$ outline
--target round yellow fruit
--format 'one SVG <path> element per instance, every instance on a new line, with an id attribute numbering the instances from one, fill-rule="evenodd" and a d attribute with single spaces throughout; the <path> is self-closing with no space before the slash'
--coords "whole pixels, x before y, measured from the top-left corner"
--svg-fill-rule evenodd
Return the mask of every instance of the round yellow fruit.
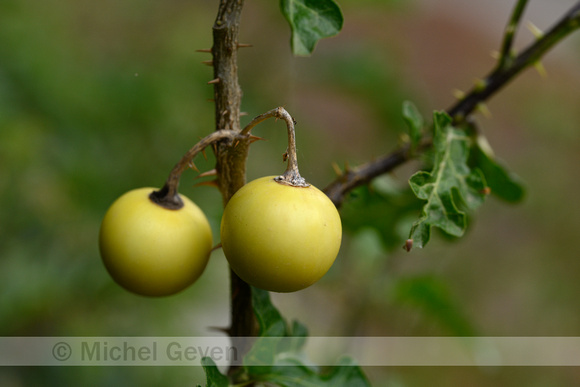
<path id="1" fill-rule="evenodd" d="M 341 219 L 335 206 L 325 194 L 313 186 L 303 187 L 296 187 L 279 183 L 274 180 L 274 175 L 257 179 L 247 184 L 235 193 L 226 206 L 221 223 L 221 242 L 224 253 L 233 271 L 242 279 L 253 286 L 266 290 L 278 292 L 290 292 L 304 289 L 317 281 L 329 270 L 336 258 L 340 248 L 342 233 Z"/>
<path id="2" fill-rule="evenodd" d="M 208 220 L 199 207 L 186 197 L 180 196 L 184 206 L 178 209 L 167 209 L 151 201 L 149 195 L 156 189 L 152 188 L 141 188 L 127 192 L 116 200 L 107 211 L 101 225 L 99 237 L 100 253 L 105 267 L 116 282 L 129 291 L 146 296 L 164 296 L 176 293 L 186 288 L 199 278 L 207 264 L 212 247 L 212 234 Z"/>

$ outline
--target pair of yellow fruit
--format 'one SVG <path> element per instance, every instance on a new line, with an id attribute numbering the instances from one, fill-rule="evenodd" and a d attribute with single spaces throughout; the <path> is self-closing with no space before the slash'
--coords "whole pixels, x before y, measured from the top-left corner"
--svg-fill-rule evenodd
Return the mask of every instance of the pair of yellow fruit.
<path id="1" fill-rule="evenodd" d="M 222 248 L 231 267 L 240 278 L 258 288 L 278 292 L 291 292 L 303 289 L 318 281 L 331 267 L 339 251 L 342 234 L 341 221 L 337 210 L 328 197 L 314 186 L 296 187 L 276 182 L 273 175 L 252 181 L 240 189 L 230 200 L 224 210 L 220 229 Z M 148 199 L 154 188 L 142 188 L 130 191 L 120 197 L 111 205 L 102 222 L 99 238 L 100 253 L 106 268 L 115 281 L 129 291 L 146 296 L 164 296 L 179 292 L 197 280 L 206 267 L 213 244 L 211 229 L 207 219 L 199 207 L 186 197 L 181 196 L 184 206 L 177 210 L 166 209 Z"/>

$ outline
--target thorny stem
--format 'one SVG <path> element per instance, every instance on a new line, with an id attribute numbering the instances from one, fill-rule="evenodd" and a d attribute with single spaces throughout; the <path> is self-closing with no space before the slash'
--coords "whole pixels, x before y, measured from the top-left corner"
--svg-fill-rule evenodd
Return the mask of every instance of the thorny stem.
<path id="1" fill-rule="evenodd" d="M 160 190 L 152 192 L 149 198 L 156 203 L 168 209 L 178 209 L 183 207 L 183 203 L 179 197 L 178 192 L 179 181 L 183 172 L 190 167 L 194 169 L 193 159 L 207 147 L 219 141 L 226 140 L 232 141 L 235 140 L 239 141 L 246 140 L 246 137 L 237 132 L 230 130 L 218 130 L 210 134 L 202 139 L 189 150 L 174 167 L 170 173 L 163 187 Z"/>
<path id="2" fill-rule="evenodd" d="M 529 66 L 536 63 L 555 45 L 572 32 L 580 27 L 580 0 L 551 29 L 522 52 L 511 60 L 503 59 L 501 54 L 499 63 L 495 68 L 481 83 L 476 86 L 463 98 L 446 111 L 452 117 L 454 124 L 459 124 L 465 121 L 481 103 L 487 100 L 516 76 Z M 388 155 L 346 172 L 337 178 L 326 187 L 324 191 L 338 208 L 341 205 L 346 194 L 356 187 L 366 184 L 375 177 L 389 172 L 431 147 L 431 144 L 427 138 L 420 147 L 411 153 L 408 143 L 403 145 Z M 517 4 L 510 20 L 510 24 L 520 19 L 526 1 L 520 0 Z M 505 37 L 502 50 L 510 50 L 512 37 Z M 510 30 L 509 26 L 506 31 Z"/>
<path id="3" fill-rule="evenodd" d="M 295 122 L 291 115 L 282 107 L 278 107 L 256 117 L 242 130 L 241 134 L 249 134 L 252 128 L 258 124 L 269 118 L 283 119 L 286 123 L 288 138 L 288 148 L 284 155 L 285 161 L 287 157 L 288 162 L 286 171 L 281 175 L 275 178 L 275 181 L 296 187 L 306 187 L 310 186 L 300 174 L 297 161 L 295 133 Z"/>
<path id="4" fill-rule="evenodd" d="M 504 37 L 501 48 L 497 66 L 499 68 L 503 68 L 509 65 L 513 58 L 512 47 L 514 38 L 524 10 L 527 4 L 528 0 L 519 0 L 514 8 L 510 19 L 505 29 L 504 33 Z"/>
<path id="5" fill-rule="evenodd" d="M 546 33 L 527 48 L 510 62 L 506 63 L 503 67 L 498 66 L 484 79 L 483 83 L 484 87 L 475 87 L 462 99 L 448 110 L 449 115 L 452 117 L 455 123 L 463 122 L 467 116 L 473 112 L 482 102 L 488 99 L 523 70 L 536 63 L 556 44 L 575 30 L 580 27 L 580 1 L 571 10 L 567 12 L 561 20 L 557 23 Z"/>
<path id="6" fill-rule="evenodd" d="M 227 129 L 240 133 L 240 110 L 242 93 L 238 81 L 237 51 L 241 46 L 238 40 L 243 0 L 220 0 L 218 13 L 212 29 L 213 33 L 212 62 L 214 69 L 214 79 L 210 82 L 214 85 L 215 117 L 216 130 Z M 217 143 L 215 148 L 217 179 L 219 189 L 225 206 L 238 189 L 245 184 L 246 161 L 251 140 L 248 135 L 247 140 L 239 141 L 222 140 Z M 256 336 L 258 332 L 258 323 L 253 311 L 251 286 L 241 279 L 230 268 L 230 326 L 226 330 L 232 340 L 233 345 L 237 347 L 241 357 L 249 348 L 248 340 L 240 341 L 235 337 L 249 337 Z M 231 366 L 227 372 L 233 378 L 241 366 Z"/>

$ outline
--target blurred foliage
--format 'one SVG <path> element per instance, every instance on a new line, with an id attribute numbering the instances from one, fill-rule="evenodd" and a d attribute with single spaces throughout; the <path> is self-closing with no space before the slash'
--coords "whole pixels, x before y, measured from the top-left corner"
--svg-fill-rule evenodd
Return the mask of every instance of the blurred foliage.
<path id="1" fill-rule="evenodd" d="M 112 282 L 99 260 L 96 241 L 101 217 L 115 198 L 131 188 L 161 184 L 183 153 L 213 127 L 211 68 L 199 63 L 209 57 L 194 50 L 211 47 L 211 25 L 217 9 L 217 2 L 132 0 L 91 2 L 86 0 L 2 0 L 0 8 L 0 335 L 14 336 L 196 336 L 229 324 L 227 267 L 222 254 L 216 251 L 199 283 L 178 295 L 160 300 L 130 295 Z M 427 249 L 406 254 L 401 247 L 421 207 L 405 182 L 418 166 L 414 163 L 353 192 L 342 210 L 345 234 L 341 255 L 329 273 L 315 286 L 291 295 L 271 295 L 284 316 L 302 321 L 314 335 L 468 335 L 579 335 L 577 233 L 580 228 L 580 209 L 574 204 L 580 183 L 577 174 L 580 114 L 576 106 L 580 88 L 570 86 L 577 81 L 578 55 L 562 55 L 547 63 L 548 80 L 526 74 L 489 103 L 494 116 L 481 128 L 499 157 L 526 182 L 528 193 L 522 204 L 513 208 L 489 199 L 472 219 L 466 236 L 454 243 L 433 237 Z M 298 156 L 304 177 L 321 188 L 333 178 L 331 162 L 355 164 L 392 151 L 405 124 L 400 108 L 403 100 L 412 99 L 422 113 L 446 107 L 450 90 L 475 77 L 474 61 L 486 66 L 487 53 L 497 45 L 498 31 L 479 26 L 457 4 L 447 7 L 433 1 L 340 0 L 346 26 L 337 37 L 320 41 L 312 58 L 292 58 L 288 41 L 290 31 L 274 1 L 246 2 L 241 33 L 254 47 L 240 53 L 240 76 L 244 93 L 243 108 L 251 117 L 282 104 L 298 119 Z M 176 385 L 204 383 L 202 367 L 24 367 L 0 369 L 1 386 L 102 385 Z M 575 369 L 521 369 L 377 368 L 365 370 L 376 385 L 578 385 L 580 377 Z M 285 133 L 269 122 L 255 133 L 269 140 L 253 144 L 248 165 L 248 178 L 284 171 Z M 180 190 L 204 209 L 217 236 L 222 200 L 212 187 L 195 187 L 194 172 L 186 172 Z M 207 159 L 195 159 L 201 171 L 214 168 L 210 151 Z M 508 199 L 518 197 L 517 190 L 504 193 Z"/>

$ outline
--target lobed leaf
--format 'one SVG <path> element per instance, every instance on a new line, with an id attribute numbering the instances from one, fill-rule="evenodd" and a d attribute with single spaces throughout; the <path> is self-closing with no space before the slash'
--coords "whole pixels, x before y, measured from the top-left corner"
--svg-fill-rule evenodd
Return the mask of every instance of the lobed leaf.
<path id="1" fill-rule="evenodd" d="M 462 236 L 466 227 L 466 213 L 460 208 L 465 207 L 470 210 L 477 208 L 484 201 L 486 184 L 484 177 L 479 169 L 471 169 L 468 165 L 468 161 L 471 138 L 463 131 L 452 126 L 452 119 L 445 112 L 434 112 L 433 128 L 434 162 L 432 172 L 420 171 L 412 176 L 409 181 L 411 188 L 417 197 L 425 201 L 420 219 L 415 222 L 411 229 L 409 238 L 413 240 L 413 246 L 423 247 L 429 242 L 431 229 L 434 226 L 453 236 Z"/>
<path id="2" fill-rule="evenodd" d="M 302 350 L 306 341 L 307 331 L 306 326 L 295 321 L 289 327 L 279 312 L 271 302 L 269 292 L 252 287 L 252 298 L 254 311 L 260 325 L 260 336 L 243 360 L 248 380 L 257 381 L 285 387 L 322 386 L 356 386 L 367 387 L 369 384 L 361 369 L 349 359 L 343 359 L 327 373 L 321 373 L 317 368 L 304 364 Z"/>
<path id="3" fill-rule="evenodd" d="M 516 203 L 522 201 L 525 195 L 525 189 L 519 177 L 509 171 L 492 155 L 488 154 L 484 147 L 478 142 L 473 148 L 470 157 L 470 164 L 480 169 L 484 175 L 487 183 L 491 190 L 491 193 L 501 199 L 511 203 Z"/>
<path id="4" fill-rule="evenodd" d="M 324 38 L 334 36 L 341 30 L 343 23 L 343 18 L 342 13 L 338 5 L 332 0 L 280 0 L 280 8 L 283 14 L 289 23 L 291 28 L 291 45 L 293 54 L 296 55 L 306 56 L 312 53 L 318 41 Z"/>
<path id="5" fill-rule="evenodd" d="M 221 374 L 213 360 L 209 357 L 204 357 L 201 359 L 201 363 L 204 369 L 206 376 L 206 387 L 229 387 L 229 378 L 225 375 Z"/>
<path id="6" fill-rule="evenodd" d="M 304 365 L 297 359 L 288 359 L 285 365 L 278 366 L 273 368 L 271 373 L 262 376 L 259 380 L 263 382 L 271 383 L 278 386 L 285 387 L 334 387 L 338 386 L 359 387 L 370 387 L 370 383 L 362 371 L 360 367 L 353 363 L 351 359 L 347 357 L 343 357 L 336 366 L 326 373 L 322 373 L 315 367 L 309 367 Z"/>

